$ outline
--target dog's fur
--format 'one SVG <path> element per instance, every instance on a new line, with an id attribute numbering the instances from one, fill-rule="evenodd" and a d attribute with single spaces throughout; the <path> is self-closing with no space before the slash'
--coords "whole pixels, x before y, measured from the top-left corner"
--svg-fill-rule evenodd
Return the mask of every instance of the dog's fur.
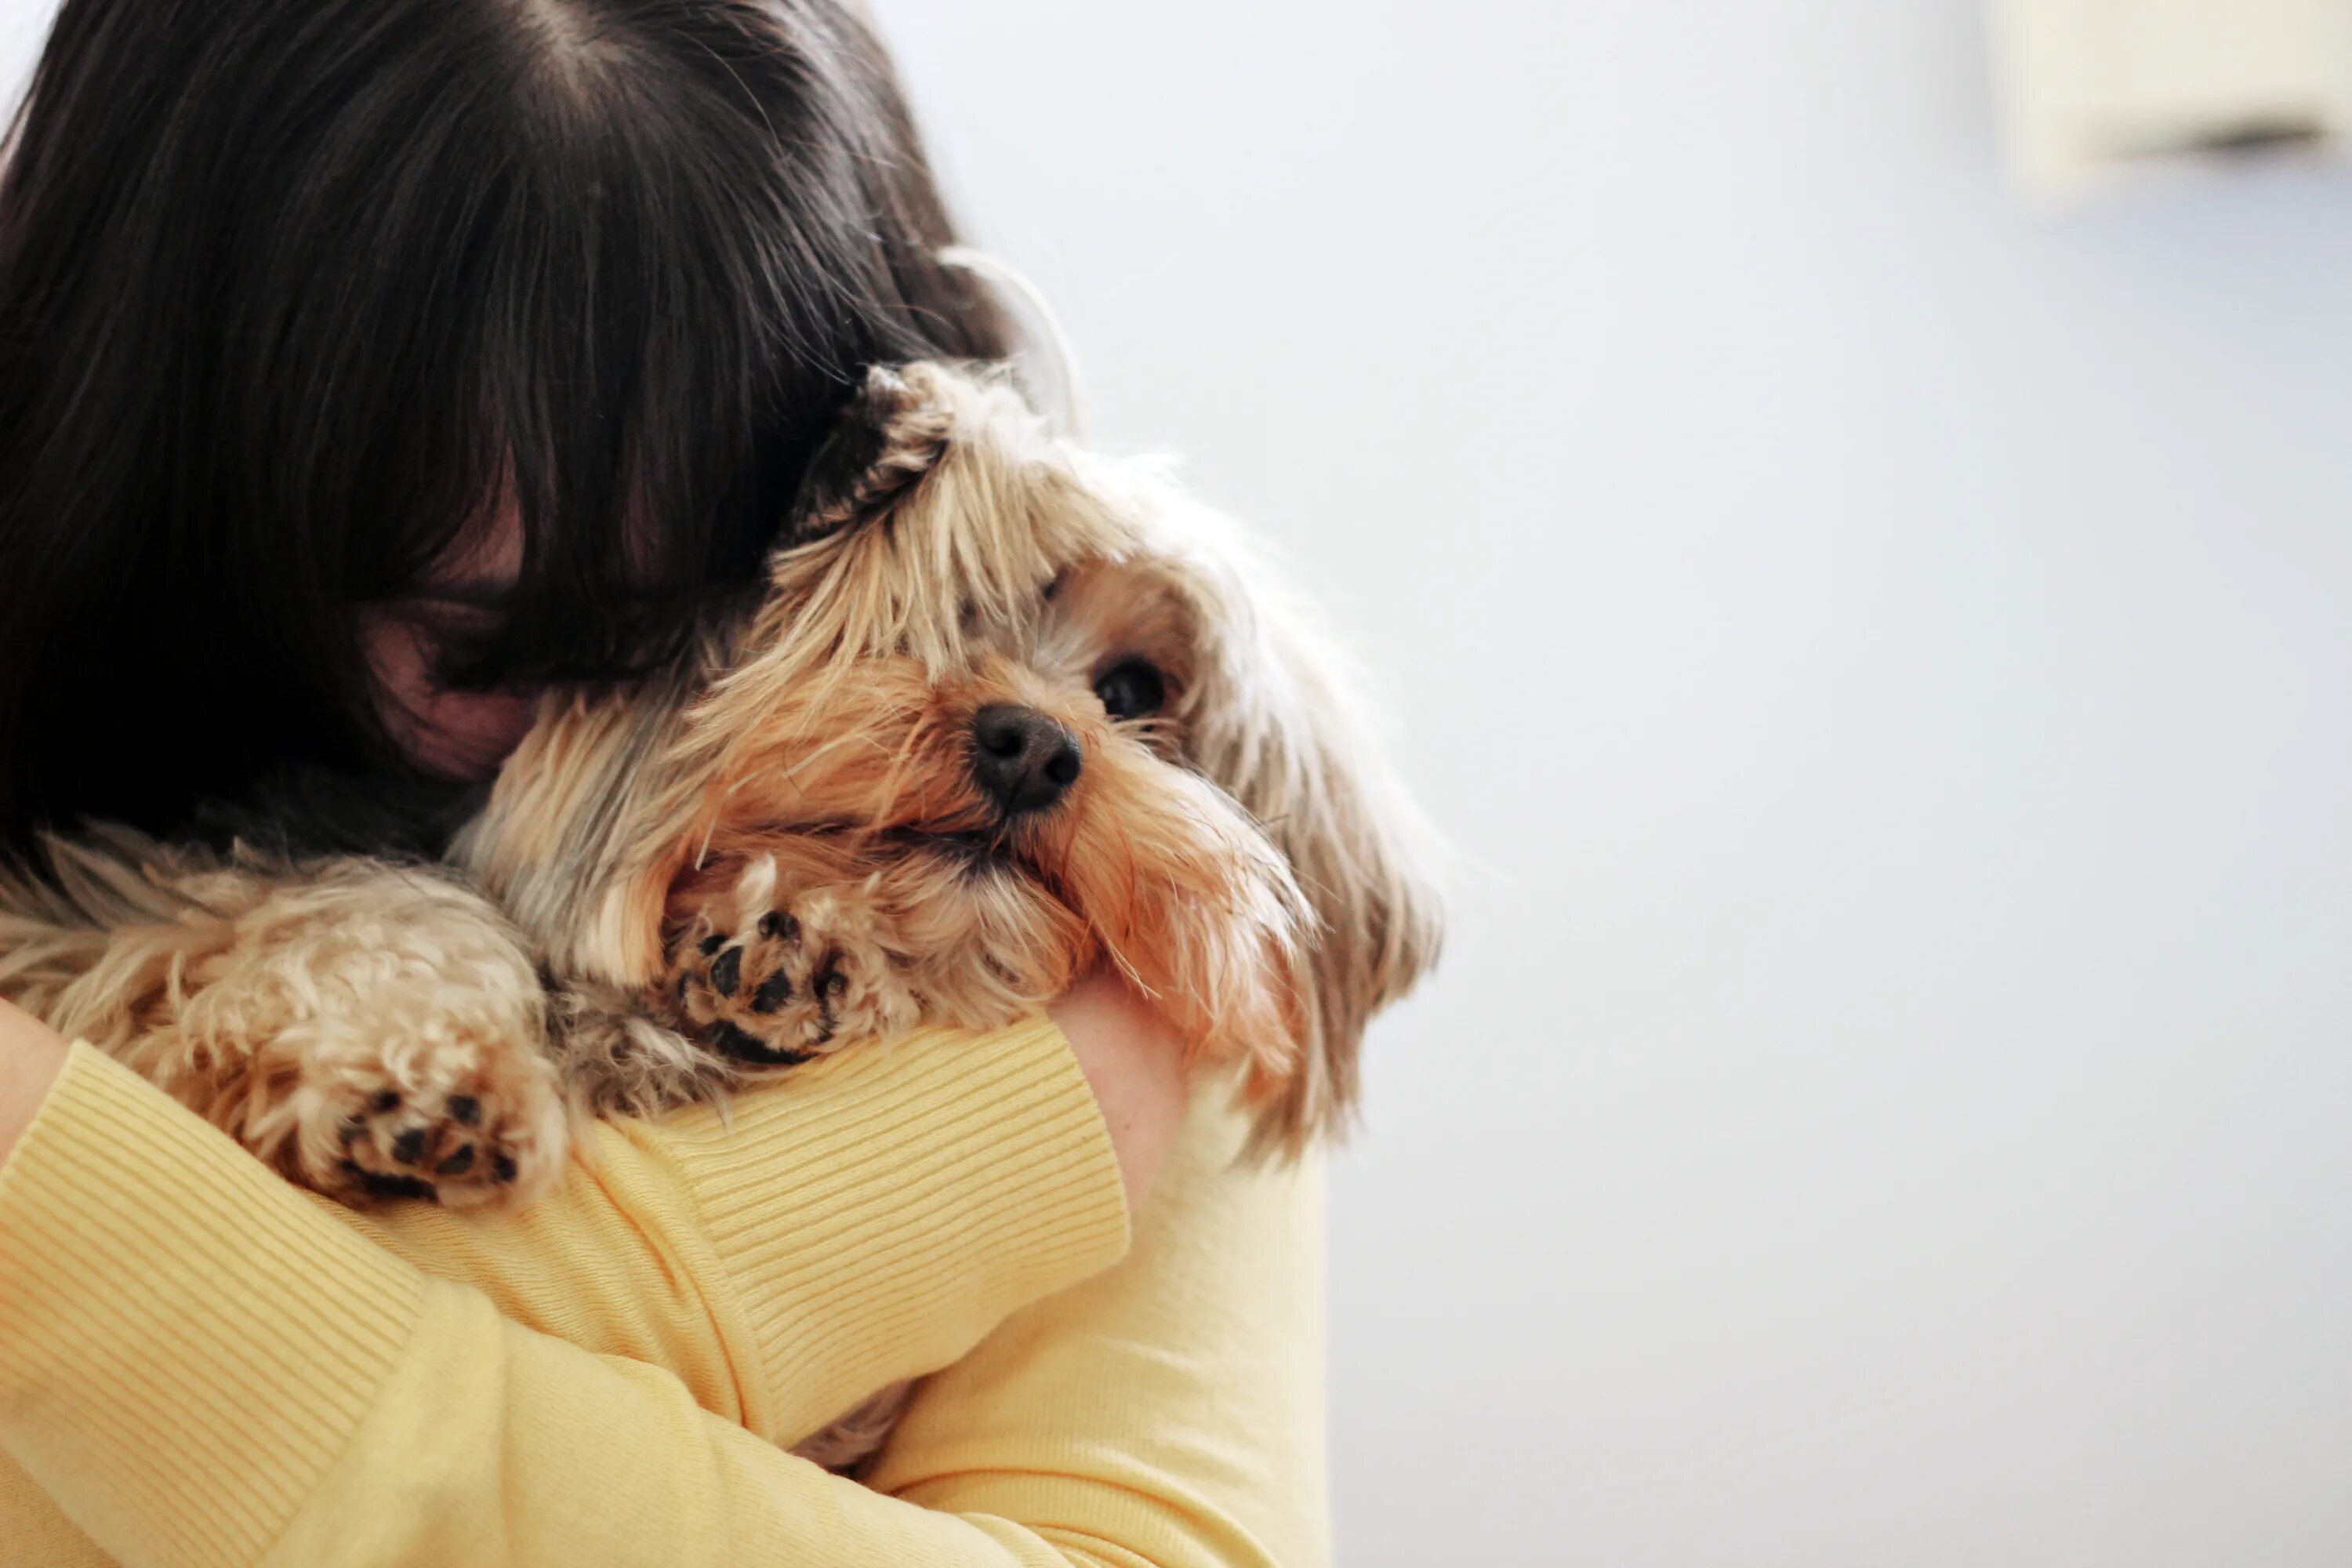
<path id="1" fill-rule="evenodd" d="M 429 1195 L 455 1205 L 526 1200 L 562 1163 L 569 1106 L 647 1112 L 928 1020 L 990 1026 L 1041 1006 L 1097 962 L 1113 963 L 1177 1026 L 1202 1063 L 1234 1063 L 1262 1154 L 1293 1155 L 1349 1115 L 1363 1026 L 1434 961 L 1439 924 L 1412 812 L 1374 748 L 1324 640 L 1220 519 L 1190 502 L 1150 463 L 1105 461 L 1052 438 L 1001 379 L 930 363 L 873 372 L 819 462 L 762 593 L 673 671 L 621 691 L 552 699 L 444 865 L 195 853 L 107 829 L 44 845 L 45 865 L 0 882 L 0 994 L 117 1055 L 301 1182 L 342 1196 Z M 1076 745 L 1077 771 L 1048 805 L 1013 813 L 982 788 L 976 714 L 1014 708 Z M 1116 719 L 1097 690 L 1150 693 L 1166 695 L 1157 712 Z"/>

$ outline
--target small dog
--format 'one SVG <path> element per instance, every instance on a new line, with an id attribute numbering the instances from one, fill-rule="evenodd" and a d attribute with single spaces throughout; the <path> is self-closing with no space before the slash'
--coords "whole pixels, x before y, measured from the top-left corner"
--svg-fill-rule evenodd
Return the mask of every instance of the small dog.
<path id="1" fill-rule="evenodd" d="M 872 373 L 818 460 L 762 593 L 669 673 L 622 691 L 551 700 L 443 864 L 199 853 L 110 828 L 44 843 L 41 866 L 0 877 L 0 994 L 118 1057 L 298 1181 L 347 1200 L 412 1196 L 459 1205 L 527 1201 L 561 1169 L 575 1114 L 658 1110 L 925 1021 L 990 1026 L 1041 1007 L 1097 961 L 1112 963 L 1180 1028 L 1198 1062 L 1236 1065 L 1258 1154 L 1295 1155 L 1349 1115 L 1363 1026 L 1434 963 L 1440 925 L 1413 810 L 1373 749 L 1324 640 L 1276 594 L 1222 521 L 1187 501 L 1151 464 L 1100 460 L 1053 439 L 1002 380 L 924 363 Z M 878 1447 L 899 1406 L 889 1390 L 796 1450 L 844 1468 Z"/>
<path id="2" fill-rule="evenodd" d="M 1039 1008 L 1099 960 L 1114 964 L 1179 1027 L 1201 1063 L 1236 1063 L 1259 1153 L 1295 1154 L 1349 1114 L 1363 1026 L 1434 962 L 1440 926 L 1413 811 L 1372 746 L 1320 635 L 1267 584 L 1223 522 L 1184 499 L 1151 464 L 1097 458 L 1052 437 L 1001 378 L 934 363 L 873 371 L 820 457 L 762 591 L 670 672 L 620 691 L 551 699 L 443 864 L 198 853 L 110 829 L 44 843 L 42 866 L 0 879 L 0 994 L 117 1056 L 299 1182 L 346 1199 L 415 1195 L 458 1205 L 528 1200 L 562 1164 L 572 1113 L 655 1110 L 929 1021 L 988 1027 Z"/>

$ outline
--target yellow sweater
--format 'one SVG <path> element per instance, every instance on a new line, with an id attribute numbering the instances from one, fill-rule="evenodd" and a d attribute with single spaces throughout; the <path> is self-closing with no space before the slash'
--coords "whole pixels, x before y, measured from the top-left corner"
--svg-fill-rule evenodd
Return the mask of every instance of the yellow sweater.
<path id="1" fill-rule="evenodd" d="M 107 1059 L 80 1046 L 0 1175 L 0 1555 L 10 1568 L 108 1563 L 146 1565 L 805 1564 L 809 1568 L 1320 1563 L 1328 1558 L 1323 1469 L 1319 1184 L 1314 1173 L 1235 1170 L 1235 1119 L 1204 1098 L 1130 1237 L 1113 1156 L 1091 1098 L 1058 1032 L 1043 1021 L 979 1037 L 939 1032 L 835 1058 L 715 1112 L 599 1127 L 560 1190 L 519 1215 L 457 1218 L 419 1205 L 357 1215 L 281 1184 L 223 1137 Z M 782 1451 L 875 1387 L 945 1366 L 924 1384 L 866 1486 L 835 1478 Z"/>

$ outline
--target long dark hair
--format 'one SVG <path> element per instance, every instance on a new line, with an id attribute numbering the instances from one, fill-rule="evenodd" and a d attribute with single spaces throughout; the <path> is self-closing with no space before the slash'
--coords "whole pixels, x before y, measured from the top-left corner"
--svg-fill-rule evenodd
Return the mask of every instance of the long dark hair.
<path id="1" fill-rule="evenodd" d="M 525 541 L 520 585 L 446 673 L 455 684 L 617 677 L 664 658 L 709 596 L 749 579 L 827 421 L 867 365 L 923 356 L 1003 357 L 1005 325 L 982 287 L 940 260 L 951 232 L 884 52 L 839 0 L 67 0 L 8 137 L 0 178 L 0 841 L 42 825 L 104 816 L 169 832 L 205 798 L 235 798 L 290 764 L 383 773 L 396 768 L 353 625 L 358 607 L 401 598 L 504 505 L 520 506 Z"/>

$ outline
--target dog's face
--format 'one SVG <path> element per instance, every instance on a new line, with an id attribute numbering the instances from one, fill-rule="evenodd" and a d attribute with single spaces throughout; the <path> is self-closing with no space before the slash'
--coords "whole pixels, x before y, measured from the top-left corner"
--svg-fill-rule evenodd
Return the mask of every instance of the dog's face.
<path id="1" fill-rule="evenodd" d="M 762 865 L 799 885 L 863 879 L 904 940 L 902 960 L 954 1016 L 980 1020 L 1038 1005 L 1100 959 L 1123 970 L 1207 1058 L 1243 1060 L 1265 1145 L 1293 1148 L 1342 1119 L 1354 1096 L 1356 1047 L 1369 1014 L 1402 993 L 1435 957 L 1436 906 L 1417 860 L 1413 816 L 1365 739 L 1318 639 L 1276 598 L 1217 521 L 1193 510 L 1150 468 L 1091 459 L 1054 440 L 1003 385 L 923 364 L 874 374 L 818 468 L 795 541 L 774 558 L 766 595 L 707 689 L 683 710 L 611 866 L 595 919 L 570 947 L 575 968 L 625 985 L 655 980 L 665 951 Z M 990 964 L 928 965 L 930 956 L 985 950 Z"/>
<path id="2" fill-rule="evenodd" d="M 1163 1008 L 1202 1055 L 1246 1058 L 1268 1098 L 1295 1074 L 1313 921 L 1286 859 L 1251 817 L 1188 762 L 1181 717 L 1200 630 L 1148 565 L 1092 559 L 1038 584 L 1020 614 L 961 627 L 951 654 L 930 660 L 891 647 L 829 648 L 805 660 L 763 654 L 748 662 L 694 717 L 728 740 L 708 761 L 703 810 L 673 842 L 692 857 L 652 874 L 666 888 L 660 922 L 670 942 L 709 927 L 714 905 L 731 906 L 751 866 L 772 866 L 783 887 L 860 884 L 894 959 L 937 1009 L 969 1021 L 1004 1019 L 1058 994 L 1097 958 L 1108 957 Z M 834 559 L 824 570 L 864 574 L 871 563 Z"/>

